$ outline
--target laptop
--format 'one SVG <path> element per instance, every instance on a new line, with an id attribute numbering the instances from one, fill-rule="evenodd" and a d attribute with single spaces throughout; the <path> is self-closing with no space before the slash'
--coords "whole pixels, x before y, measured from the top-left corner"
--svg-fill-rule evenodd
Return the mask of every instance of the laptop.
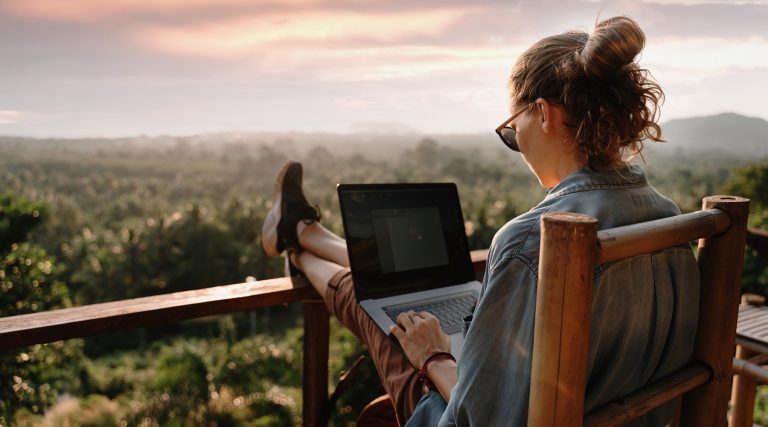
<path id="1" fill-rule="evenodd" d="M 387 335 L 398 314 L 407 311 L 427 311 L 438 317 L 443 329 L 451 338 L 452 353 L 458 358 L 463 342 L 463 318 L 473 312 L 481 285 L 475 278 L 456 185 L 449 183 L 431 183 L 427 184 L 339 184 L 337 188 L 353 279 L 358 302 L 363 309 Z"/>

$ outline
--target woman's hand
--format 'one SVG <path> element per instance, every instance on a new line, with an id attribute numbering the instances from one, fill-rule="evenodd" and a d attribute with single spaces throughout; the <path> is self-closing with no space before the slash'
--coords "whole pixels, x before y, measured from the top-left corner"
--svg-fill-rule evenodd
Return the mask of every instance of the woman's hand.
<path id="1" fill-rule="evenodd" d="M 422 369 L 425 361 L 433 354 L 437 352 L 450 352 L 450 337 L 444 333 L 440 327 L 438 318 L 427 312 L 423 312 L 417 313 L 413 311 L 409 311 L 401 314 L 397 317 L 397 324 L 390 326 L 390 331 L 395 335 L 409 360 L 416 369 Z"/>

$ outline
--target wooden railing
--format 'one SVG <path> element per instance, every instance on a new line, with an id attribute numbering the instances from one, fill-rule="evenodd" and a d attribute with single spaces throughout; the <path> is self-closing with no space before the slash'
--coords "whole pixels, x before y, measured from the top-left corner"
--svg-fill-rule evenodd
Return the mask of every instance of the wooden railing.
<path id="1" fill-rule="evenodd" d="M 768 230 L 765 230 L 753 228 L 749 228 L 747 232 L 747 239 L 746 243 L 748 247 L 750 247 L 755 250 L 763 257 L 768 258 Z"/>
<path id="2" fill-rule="evenodd" d="M 0 318 L 0 351 L 25 346 L 136 328 L 170 323 L 186 319 L 225 314 L 301 301 L 304 305 L 303 421 L 305 426 L 314 426 L 327 417 L 328 379 L 329 315 L 318 295 L 303 277 L 283 277 L 274 279 L 215 287 L 69 308 L 29 314 Z M 483 273 L 488 250 L 478 250 L 471 253 L 472 261 L 476 272 Z"/>
<path id="3" fill-rule="evenodd" d="M 305 426 L 315 426 L 327 417 L 328 379 L 329 316 L 320 298 L 304 278 L 282 278 L 214 287 L 154 296 L 89 305 L 16 316 L 0 318 L 0 351 L 25 346 L 136 328 L 171 323 L 186 319 L 225 314 L 301 301 L 304 305 L 303 422 Z M 768 230 L 749 229 L 747 239 L 747 245 L 757 250 L 764 256 L 768 256 Z M 476 273 L 484 271 L 488 250 L 478 250 L 471 253 L 472 260 Z"/>

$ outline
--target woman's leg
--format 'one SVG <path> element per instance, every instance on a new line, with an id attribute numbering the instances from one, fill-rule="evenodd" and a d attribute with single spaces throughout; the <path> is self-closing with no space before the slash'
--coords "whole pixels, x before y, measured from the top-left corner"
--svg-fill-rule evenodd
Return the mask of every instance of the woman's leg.
<path id="1" fill-rule="evenodd" d="M 351 274 L 348 268 L 318 256 L 306 248 L 300 253 L 292 252 L 290 260 L 306 277 L 322 297 L 329 311 L 367 346 L 384 388 L 392 399 L 401 425 L 409 419 L 423 393 L 421 382 L 417 379 L 417 371 L 410 363 L 397 344 L 380 329 L 360 307 L 355 296 Z M 329 231 L 318 224 L 311 224 L 318 226 L 304 230 L 313 230 L 310 239 L 318 239 L 313 243 L 322 243 L 318 248 L 325 256 L 329 256 L 327 242 Z M 301 243 L 303 234 L 299 233 L 299 240 Z"/>
<path id="2" fill-rule="evenodd" d="M 307 250 L 300 253 L 290 253 L 290 261 L 304 274 L 315 289 L 322 298 L 326 299 L 327 288 L 328 284 L 333 277 L 345 269 L 345 267 L 323 258 L 319 257 L 310 251 Z"/>
<path id="3" fill-rule="evenodd" d="M 327 285 L 331 278 L 344 268 L 349 267 L 349 263 L 346 244 L 344 240 L 317 222 L 306 223 L 301 220 L 297 226 L 297 235 L 302 252 L 289 253 L 290 260 L 309 280 L 321 297 L 325 298 Z"/>
<path id="4" fill-rule="evenodd" d="M 341 268 L 325 283 L 324 301 L 329 312 L 336 318 L 365 344 L 384 388 L 392 400 L 399 422 L 403 426 L 412 415 L 423 393 L 423 383 L 418 377 L 418 372 L 410 363 L 397 343 L 383 332 L 381 328 L 363 311 L 356 298 L 351 272 L 348 268 Z M 305 252 L 299 256 L 299 262 L 312 269 L 322 266 L 326 261 Z M 312 281 L 312 277 L 319 277 L 314 274 L 306 276 Z"/>
<path id="5" fill-rule="evenodd" d="M 262 243 L 267 255 L 277 255 L 285 249 L 290 260 L 306 277 L 323 298 L 330 313 L 335 316 L 367 346 L 384 387 L 394 402 L 398 418 L 402 424 L 411 416 L 422 393 L 422 385 L 417 376 L 417 370 L 413 368 L 397 344 L 384 333 L 359 306 L 354 291 L 345 241 L 318 223 L 319 216 L 314 208 L 307 202 L 302 189 L 302 169 L 299 163 L 288 163 L 278 176 L 273 197 L 274 204 L 266 219 L 262 231 Z"/>
<path id="6" fill-rule="evenodd" d="M 300 246 L 305 250 L 311 252 L 319 257 L 333 262 L 344 267 L 349 267 L 349 262 L 346 241 L 323 226 L 318 222 L 312 222 L 307 224 L 302 221 L 297 226 L 297 233 Z"/>

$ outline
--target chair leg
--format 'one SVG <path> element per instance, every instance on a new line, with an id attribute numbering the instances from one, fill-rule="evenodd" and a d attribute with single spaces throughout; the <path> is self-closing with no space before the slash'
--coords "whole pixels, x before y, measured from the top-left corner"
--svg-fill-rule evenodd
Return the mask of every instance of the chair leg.
<path id="1" fill-rule="evenodd" d="M 677 397 L 675 405 L 675 409 L 673 417 L 667 427 L 680 427 L 680 421 L 682 405 L 682 399 Z"/>
<path id="2" fill-rule="evenodd" d="M 753 427 L 754 408 L 756 395 L 757 381 L 745 374 L 734 375 L 732 388 L 731 403 L 731 413 L 729 427 Z M 736 346 L 736 357 L 740 359 L 745 360 L 758 354 L 742 346 Z"/>

